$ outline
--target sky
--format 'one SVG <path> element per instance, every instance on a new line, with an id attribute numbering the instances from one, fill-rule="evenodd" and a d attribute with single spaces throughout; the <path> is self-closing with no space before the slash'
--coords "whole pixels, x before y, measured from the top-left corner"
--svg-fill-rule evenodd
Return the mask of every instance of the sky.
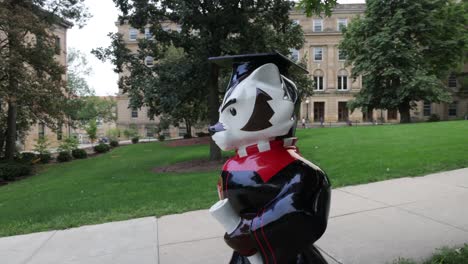
<path id="1" fill-rule="evenodd" d="M 104 63 L 98 60 L 95 56 L 90 53 L 92 49 L 100 47 L 108 47 L 110 44 L 110 38 L 106 35 L 110 32 L 116 32 L 117 28 L 114 24 L 118 17 L 118 11 L 112 0 L 86 0 L 85 2 L 89 10 L 93 17 L 88 21 L 87 26 L 80 29 L 76 26 L 68 31 L 68 48 L 73 48 L 81 51 L 87 56 L 89 64 L 92 68 L 93 72 L 87 79 L 89 85 L 96 91 L 96 95 L 102 96 L 115 95 L 118 91 L 117 80 L 118 82 L 118 75 L 114 73 L 112 64 L 108 62 Z M 338 0 L 339 3 L 364 3 L 366 0 Z"/>

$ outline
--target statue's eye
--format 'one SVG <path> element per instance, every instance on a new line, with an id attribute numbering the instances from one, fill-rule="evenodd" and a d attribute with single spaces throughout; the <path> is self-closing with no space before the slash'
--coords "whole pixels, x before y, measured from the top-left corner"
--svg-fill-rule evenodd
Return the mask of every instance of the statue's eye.
<path id="1" fill-rule="evenodd" d="M 237 112 L 235 108 L 230 108 L 230 113 L 234 116 L 236 116 Z"/>

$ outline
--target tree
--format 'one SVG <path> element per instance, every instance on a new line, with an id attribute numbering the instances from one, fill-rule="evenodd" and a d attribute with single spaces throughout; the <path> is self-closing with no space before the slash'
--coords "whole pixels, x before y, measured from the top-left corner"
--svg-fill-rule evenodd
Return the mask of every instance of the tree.
<path id="1" fill-rule="evenodd" d="M 323 11 L 327 16 L 331 16 L 332 8 L 337 4 L 337 0 L 300 0 L 298 6 L 299 9 L 303 9 L 305 11 L 306 15 L 310 17 L 314 14 L 321 14 Z"/>
<path id="2" fill-rule="evenodd" d="M 69 49 L 67 60 L 67 91 L 69 96 L 68 101 L 68 106 L 66 110 L 66 113 L 69 118 L 70 125 L 74 126 L 78 126 L 89 123 L 91 119 L 107 122 L 116 120 L 116 103 L 113 99 L 95 96 L 95 92 L 93 88 L 89 86 L 86 77 L 92 73 L 92 69 L 89 65 L 86 56 L 81 51 L 74 49 Z"/>
<path id="3" fill-rule="evenodd" d="M 406 1 L 402 0 L 386 1 L 368 0 L 364 17 L 355 18 L 345 30 L 344 37 L 339 47 L 347 53 L 347 64 L 353 66 L 352 78 L 362 75 L 363 79 L 363 88 L 350 104 L 351 110 L 360 107 L 367 109 L 399 109 L 402 123 L 410 122 L 410 111 L 415 101 L 447 102 L 451 100 L 449 92 L 445 88 L 444 81 L 451 70 L 455 68 L 461 63 L 467 46 L 466 5 L 456 1 L 436 0 L 422 0 Z"/>
<path id="4" fill-rule="evenodd" d="M 82 25 L 88 16 L 82 0 L 2 0 L 0 6 L 0 102 L 5 109 L 4 113 L 6 120 L 2 127 L 7 127 L 3 139 L 5 143 L 5 157 L 12 160 L 14 156 L 16 138 L 22 133 L 26 133 L 30 125 L 38 121 L 43 122 L 56 129 L 64 118 L 63 111 L 66 98 L 62 76 L 65 72 L 64 67 L 54 58 L 57 51 L 56 38 L 53 33 L 54 27 L 61 25 L 67 27 L 72 25 L 63 19 L 69 19 Z M 22 121 L 24 126 L 18 126 L 18 120 Z"/>
<path id="5" fill-rule="evenodd" d="M 208 63 L 207 58 L 221 55 L 278 51 L 284 54 L 288 54 L 290 48 L 301 48 L 304 42 L 302 30 L 289 19 L 289 12 L 294 6 L 294 1 L 279 1 L 275 0 L 259 1 L 239 1 L 235 0 L 217 1 L 186 1 L 182 0 L 166 1 L 143 1 L 113 0 L 122 12 L 121 23 L 128 21 L 132 26 L 143 30 L 147 25 L 151 25 L 150 30 L 154 39 L 140 41 L 138 53 L 132 54 L 126 49 L 120 35 L 112 34 L 113 44 L 110 48 L 96 50 L 95 54 L 102 58 L 110 57 L 116 66 L 116 72 L 129 71 L 132 79 L 138 75 L 148 77 L 155 76 L 161 71 L 161 67 L 144 68 L 143 60 L 149 55 L 156 61 L 163 59 L 167 49 L 172 46 L 182 49 L 185 55 L 186 69 L 196 70 L 187 82 L 198 84 L 196 88 L 202 96 L 198 100 L 208 107 L 208 118 L 211 124 L 218 120 L 218 110 L 222 93 L 224 87 L 219 87 L 219 69 L 215 66 Z M 131 99 L 131 104 L 140 105 L 146 97 L 146 103 L 151 109 L 154 97 L 147 97 L 141 88 L 153 84 L 152 78 L 143 78 L 138 82 L 127 77 L 123 77 L 120 83 L 122 89 L 128 93 Z M 218 147 L 212 142 L 210 150 L 210 159 L 221 159 L 221 153 Z M 179 25 L 181 30 L 168 30 L 163 25 L 168 22 Z M 178 87 L 179 83 L 172 83 L 172 87 Z"/>
<path id="6" fill-rule="evenodd" d="M 93 144 L 97 138 L 97 126 L 96 121 L 95 119 L 90 119 L 86 128 L 86 131 L 91 142 Z"/>

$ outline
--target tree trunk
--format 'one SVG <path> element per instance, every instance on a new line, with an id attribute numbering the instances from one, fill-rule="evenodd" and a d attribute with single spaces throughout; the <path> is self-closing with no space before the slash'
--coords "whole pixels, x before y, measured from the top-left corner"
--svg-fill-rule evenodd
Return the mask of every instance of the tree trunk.
<path id="1" fill-rule="evenodd" d="M 17 104 L 15 100 L 8 100 L 7 128 L 6 144 L 5 153 L 5 158 L 8 160 L 13 160 L 14 158 L 15 151 L 16 147 L 16 130 L 17 108 Z"/>
<path id="2" fill-rule="evenodd" d="M 218 122 L 219 116 L 218 110 L 220 105 L 219 98 L 218 84 L 218 80 L 219 70 L 217 65 L 210 63 L 210 67 L 209 92 L 209 106 L 208 104 L 209 110 L 209 117 L 210 125 L 213 125 Z M 221 160 L 222 157 L 220 148 L 219 148 L 212 139 L 210 142 L 210 160 Z"/>
<path id="3" fill-rule="evenodd" d="M 4 131 L 0 131 L 0 160 L 3 156 L 4 152 L 5 141 L 5 137 L 6 135 Z"/>
<path id="4" fill-rule="evenodd" d="M 184 120 L 186 128 L 186 134 L 190 136 L 190 138 L 192 137 L 191 124 L 190 120 L 186 118 L 184 118 Z"/>
<path id="5" fill-rule="evenodd" d="M 408 102 L 403 102 L 403 103 L 399 105 L 398 109 L 400 113 L 400 123 L 411 123 L 410 112 L 410 103 Z"/>

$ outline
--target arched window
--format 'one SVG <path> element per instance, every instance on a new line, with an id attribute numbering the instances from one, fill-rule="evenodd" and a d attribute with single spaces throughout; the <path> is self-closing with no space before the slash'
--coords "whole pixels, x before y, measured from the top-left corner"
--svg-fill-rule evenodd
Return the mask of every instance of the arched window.
<path id="1" fill-rule="evenodd" d="M 314 81 L 314 90 L 319 91 L 323 91 L 323 77 L 324 75 L 322 70 L 315 70 L 314 73 L 313 77 Z"/>
<path id="2" fill-rule="evenodd" d="M 145 65 L 150 67 L 153 66 L 154 62 L 154 58 L 150 56 L 147 56 L 145 59 Z"/>
<path id="3" fill-rule="evenodd" d="M 343 70 L 338 71 L 337 80 L 337 90 L 342 91 L 348 90 L 348 74 L 346 70 L 342 69 Z"/>

